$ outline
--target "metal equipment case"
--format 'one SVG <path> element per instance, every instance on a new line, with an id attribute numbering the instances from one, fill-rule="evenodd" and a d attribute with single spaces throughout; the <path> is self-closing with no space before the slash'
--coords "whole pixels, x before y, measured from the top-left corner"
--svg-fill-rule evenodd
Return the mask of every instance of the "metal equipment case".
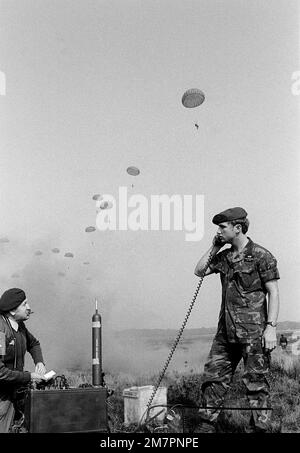
<path id="1" fill-rule="evenodd" d="M 25 402 L 24 414 L 25 418 L 24 425 L 27 431 L 31 433 L 56 433 L 79 432 L 108 432 L 107 409 L 107 389 L 102 387 L 97 388 L 85 388 L 42 390 L 30 390 L 27 395 Z"/>

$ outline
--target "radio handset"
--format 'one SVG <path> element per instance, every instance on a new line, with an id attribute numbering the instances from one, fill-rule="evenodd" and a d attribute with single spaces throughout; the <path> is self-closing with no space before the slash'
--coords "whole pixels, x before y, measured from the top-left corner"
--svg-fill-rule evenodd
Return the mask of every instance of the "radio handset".
<path id="1" fill-rule="evenodd" d="M 214 245 L 218 247 L 222 247 L 221 246 L 225 245 L 225 242 L 223 238 L 217 235 L 214 237 L 213 244 Z"/>

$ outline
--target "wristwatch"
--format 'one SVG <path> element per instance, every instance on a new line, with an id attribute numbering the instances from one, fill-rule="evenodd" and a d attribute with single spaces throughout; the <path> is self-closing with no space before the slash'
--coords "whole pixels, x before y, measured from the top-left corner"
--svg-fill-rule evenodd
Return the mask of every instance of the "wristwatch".
<path id="1" fill-rule="evenodd" d="M 276 327 L 277 325 L 277 323 L 273 321 L 269 321 L 265 323 L 267 324 L 265 325 L 271 325 L 269 326 Z"/>

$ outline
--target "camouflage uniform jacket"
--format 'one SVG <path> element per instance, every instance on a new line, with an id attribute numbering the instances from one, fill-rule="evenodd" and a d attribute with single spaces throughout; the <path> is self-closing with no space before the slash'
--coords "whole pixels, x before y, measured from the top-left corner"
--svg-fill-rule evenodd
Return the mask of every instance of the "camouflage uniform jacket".
<path id="1" fill-rule="evenodd" d="M 229 342 L 246 343 L 261 336 L 265 328 L 265 324 L 267 319 L 267 303 L 266 296 L 267 292 L 264 283 L 274 279 L 280 279 L 275 257 L 267 250 L 254 242 L 248 237 L 248 242 L 240 254 L 235 257 L 233 247 L 226 249 L 215 255 L 210 265 L 211 270 L 216 273 L 220 273 L 222 288 L 222 301 L 218 326 L 218 332 L 225 334 Z"/>

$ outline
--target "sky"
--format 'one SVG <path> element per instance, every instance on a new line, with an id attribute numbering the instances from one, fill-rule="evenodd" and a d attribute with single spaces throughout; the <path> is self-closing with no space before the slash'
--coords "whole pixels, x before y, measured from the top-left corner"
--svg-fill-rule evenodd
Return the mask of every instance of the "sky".
<path id="1" fill-rule="evenodd" d="M 278 321 L 300 321 L 299 287 L 297 283 L 299 272 L 299 98 L 293 89 L 293 75 L 299 71 L 299 5 L 298 1 L 216 0 L 87 0 L 0 0 L 0 72 L 5 75 L 5 95 L 0 94 L 0 195 L 1 211 L 0 236 L 0 292 L 12 287 L 23 287 L 34 312 L 27 326 L 49 343 L 59 341 L 59 351 L 66 351 L 75 343 L 82 352 L 90 340 L 90 323 L 94 308 L 94 299 L 98 298 L 104 330 L 108 336 L 116 329 L 143 328 L 180 328 L 198 281 L 193 271 L 199 258 L 209 248 L 216 229 L 211 220 L 215 214 L 229 207 L 241 206 L 246 209 L 250 222 L 249 237 L 272 252 L 277 259 L 281 278 L 279 282 L 281 307 Z M 94 194 L 110 194 L 118 200 L 119 187 L 127 187 L 128 197 L 139 194 L 150 200 L 152 195 L 203 195 L 203 237 L 197 241 L 185 241 L 185 231 L 119 230 L 84 232 L 87 226 L 96 226 L 96 203 L 92 198 Z M 216 326 L 220 306 L 221 288 L 218 275 L 210 275 L 204 282 L 187 326 L 191 328 Z M 206 99 L 197 109 L 185 108 L 181 101 L 183 93 L 190 88 L 202 89 Z M 140 168 L 139 176 L 130 176 L 125 170 L 132 165 Z M 66 252 L 73 252 L 74 258 L 63 257 Z M 56 254 L 51 251 L 55 246 L 61 251 Z"/>

